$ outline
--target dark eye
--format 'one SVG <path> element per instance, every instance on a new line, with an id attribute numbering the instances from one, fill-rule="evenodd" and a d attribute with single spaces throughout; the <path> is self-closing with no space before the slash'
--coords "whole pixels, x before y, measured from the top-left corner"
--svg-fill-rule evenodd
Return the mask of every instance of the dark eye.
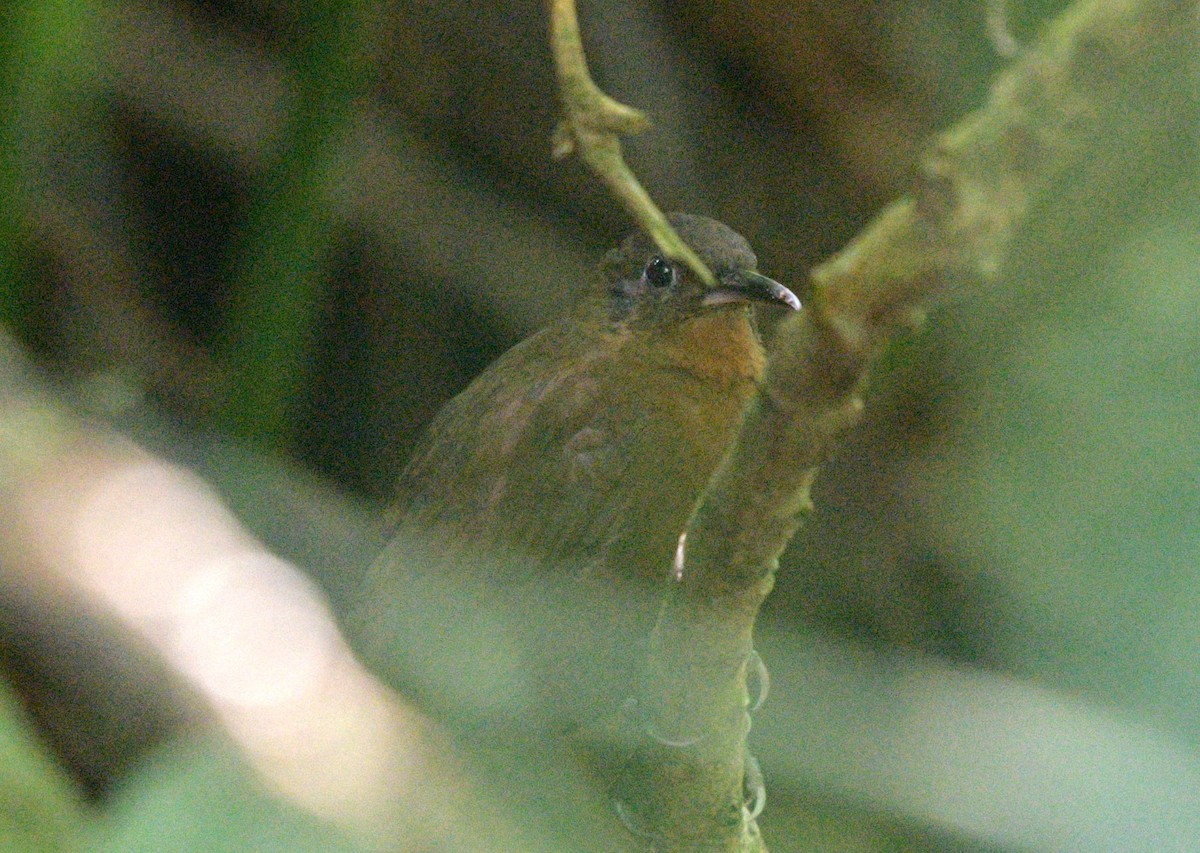
<path id="1" fill-rule="evenodd" d="M 644 279 L 652 286 L 660 289 L 670 286 L 675 280 L 675 271 L 671 263 L 662 257 L 655 255 L 648 263 L 644 272 Z"/>

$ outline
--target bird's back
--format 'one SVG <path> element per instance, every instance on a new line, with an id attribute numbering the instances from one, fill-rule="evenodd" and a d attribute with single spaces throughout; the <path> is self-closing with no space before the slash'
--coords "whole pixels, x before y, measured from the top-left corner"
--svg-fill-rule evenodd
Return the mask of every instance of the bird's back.
<path id="1" fill-rule="evenodd" d="M 754 386 L 753 374 L 714 382 L 661 358 L 657 347 L 629 330 L 571 319 L 549 327 L 508 352 L 438 413 L 401 477 L 393 543 L 370 571 L 363 597 L 369 611 L 389 607 L 406 591 L 446 585 L 454 595 L 497 597 L 511 616 L 532 632 L 534 667 L 549 680 L 596 681 L 596 690 L 571 690 L 583 699 L 579 715 L 610 709 L 629 687 L 611 680 L 634 673 L 636 655 L 653 624 L 675 543 L 702 488 L 720 460 Z M 367 621 L 388 624 L 375 613 Z"/>

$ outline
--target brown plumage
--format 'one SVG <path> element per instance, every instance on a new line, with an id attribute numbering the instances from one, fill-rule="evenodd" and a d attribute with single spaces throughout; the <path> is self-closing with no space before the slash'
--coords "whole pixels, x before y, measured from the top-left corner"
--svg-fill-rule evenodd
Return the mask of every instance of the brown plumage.
<path id="1" fill-rule="evenodd" d="M 761 377 L 765 358 L 748 309 L 752 300 L 799 308 L 791 291 L 756 273 L 756 258 L 743 237 L 709 218 L 675 214 L 670 221 L 716 275 L 718 287 L 708 290 L 685 266 L 664 259 L 646 236 L 635 234 L 606 256 L 602 269 L 606 286 L 568 316 L 509 350 L 438 414 L 401 477 L 396 512 L 396 537 L 367 577 L 357 623 L 372 657 L 396 678 L 405 678 L 405 657 L 462 630 L 455 648 L 470 642 L 470 602 L 499 595 L 524 631 L 522 668 L 555 712 L 583 719 L 610 708 L 632 689 L 639 645 L 651 629 L 677 540 L 707 480 L 723 456 Z"/>

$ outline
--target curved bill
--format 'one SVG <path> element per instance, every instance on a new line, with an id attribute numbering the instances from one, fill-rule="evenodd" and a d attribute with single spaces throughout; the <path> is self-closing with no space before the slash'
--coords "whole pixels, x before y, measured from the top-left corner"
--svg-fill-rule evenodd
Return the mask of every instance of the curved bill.
<path id="1" fill-rule="evenodd" d="M 797 311 L 801 309 L 801 303 L 792 291 L 770 278 L 751 270 L 736 270 L 719 276 L 719 285 L 706 293 L 701 303 L 706 306 L 713 306 L 738 302 L 756 301 L 783 305 Z"/>

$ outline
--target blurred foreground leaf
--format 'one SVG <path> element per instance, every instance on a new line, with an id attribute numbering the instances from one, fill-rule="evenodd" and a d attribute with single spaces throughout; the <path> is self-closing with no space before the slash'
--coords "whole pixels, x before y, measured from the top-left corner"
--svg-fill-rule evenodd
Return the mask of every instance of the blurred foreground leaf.
<path id="1" fill-rule="evenodd" d="M 160 853 L 206 851 L 245 851 L 290 853 L 351 851 L 360 849 L 330 827 L 268 795 L 230 747 L 211 741 L 180 742 L 171 744 L 132 779 L 110 802 L 108 817 L 90 850 L 117 853 Z"/>
<path id="2" fill-rule="evenodd" d="M 30 724 L 6 682 L 0 682 L 0 851 L 7 853 L 21 851 L 47 851 L 68 849 L 81 829 L 85 817 L 80 796 L 67 776 L 36 740 Z"/>
<path id="3" fill-rule="evenodd" d="M 1200 744 L 1198 611 L 1200 607 L 1200 394 L 1200 317 L 1195 308 L 1200 289 L 1200 211 L 1194 203 L 1195 182 L 1186 182 L 1160 204 L 1089 276 L 1059 277 L 1057 317 L 988 329 L 996 344 L 953 433 L 955 470 L 948 470 L 944 526 L 954 550 L 967 556 L 1001 588 L 1012 621 L 1001 641 L 1003 657 L 1022 670 L 1165 723 Z"/>

